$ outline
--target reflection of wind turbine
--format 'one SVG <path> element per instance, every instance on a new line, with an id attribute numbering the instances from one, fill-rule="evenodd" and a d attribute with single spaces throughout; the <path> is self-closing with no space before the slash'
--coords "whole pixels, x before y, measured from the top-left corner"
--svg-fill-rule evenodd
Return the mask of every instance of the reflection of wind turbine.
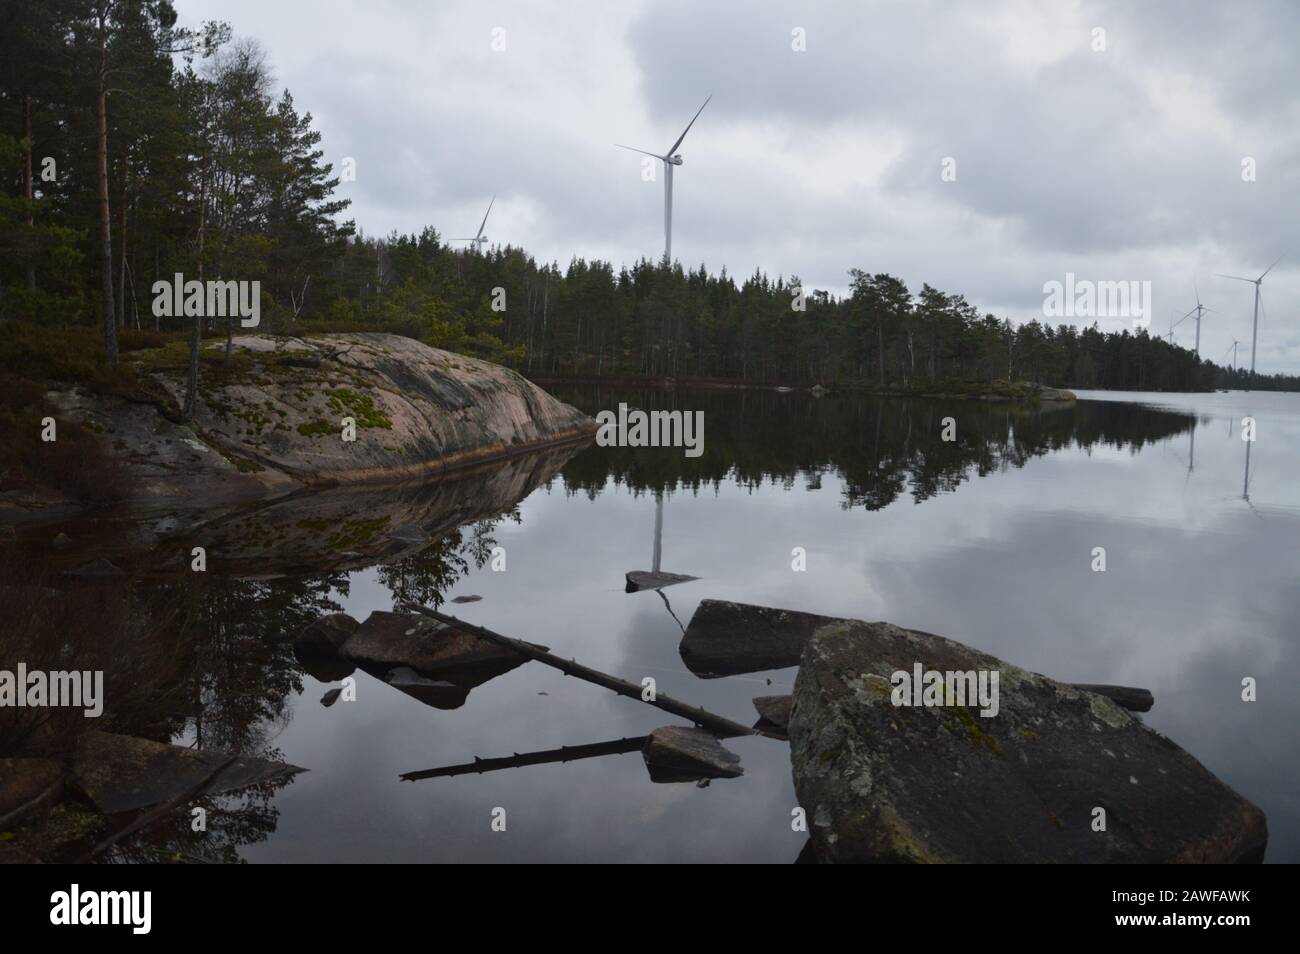
<path id="1" fill-rule="evenodd" d="M 1253 380 L 1255 369 L 1257 333 L 1261 296 L 1262 280 L 1280 260 L 1280 258 L 1273 262 L 1258 278 L 1252 279 L 1239 276 L 1226 275 L 1219 273 L 1218 277 L 1247 282 L 1255 285 L 1254 306 L 1254 318 L 1252 334 L 1252 345 L 1250 374 Z"/>
<path id="2" fill-rule="evenodd" d="M 667 586 L 699 579 L 693 576 L 666 572 L 661 571 L 663 516 L 663 491 L 657 491 L 652 568 L 651 572 L 639 571 L 630 571 L 625 574 L 626 583 L 625 592 L 630 593 L 648 589 L 660 590 Z"/>
<path id="3" fill-rule="evenodd" d="M 487 243 L 488 238 L 484 233 L 485 224 L 495 200 L 495 196 L 493 196 L 481 224 L 475 237 L 469 238 L 454 238 L 450 241 L 462 241 L 470 243 L 470 247 L 481 253 L 482 247 Z"/>
<path id="4" fill-rule="evenodd" d="M 629 149 L 660 160 L 664 165 L 664 198 L 665 262 L 671 266 L 672 208 L 673 168 L 683 163 L 682 156 L 676 152 L 695 121 L 711 99 L 710 95 L 678 138 L 663 155 L 633 147 L 617 144 L 621 148 Z"/>

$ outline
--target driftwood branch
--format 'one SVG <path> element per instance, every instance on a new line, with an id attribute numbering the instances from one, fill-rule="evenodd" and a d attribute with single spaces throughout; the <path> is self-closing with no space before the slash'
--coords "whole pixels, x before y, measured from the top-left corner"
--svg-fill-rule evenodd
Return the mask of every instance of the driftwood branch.
<path id="1" fill-rule="evenodd" d="M 509 757 L 482 759 L 476 757 L 473 762 L 401 774 L 399 779 L 411 781 L 437 777 L 452 777 L 465 774 L 489 772 L 510 768 L 571 761 L 642 750 L 650 736 L 640 736 L 603 742 L 573 746 L 562 746 L 556 749 L 544 750 L 521 754 L 516 753 Z"/>
<path id="2" fill-rule="evenodd" d="M 580 664 L 573 660 L 566 660 L 521 641 L 410 602 L 400 604 L 409 610 L 446 624 L 463 629 L 497 645 L 513 650 L 519 654 L 557 669 L 564 673 L 584 680 L 691 721 L 720 738 L 727 738 L 751 735 L 761 735 L 765 733 L 709 712 L 701 707 L 689 705 L 662 693 L 656 693 L 653 701 L 642 698 L 643 687 Z"/>
<path id="3" fill-rule="evenodd" d="M 1092 692 L 1106 697 L 1127 710 L 1141 712 L 1148 712 L 1154 704 L 1154 697 L 1150 690 L 1139 688 L 1111 685 L 1095 684 L 1069 684 L 1072 688 Z"/>

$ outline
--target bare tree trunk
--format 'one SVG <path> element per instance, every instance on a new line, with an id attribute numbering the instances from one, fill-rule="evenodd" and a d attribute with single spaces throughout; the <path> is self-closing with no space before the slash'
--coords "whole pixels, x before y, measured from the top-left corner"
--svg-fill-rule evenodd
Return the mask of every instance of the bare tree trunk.
<path id="1" fill-rule="evenodd" d="M 110 367 L 117 367 L 119 358 L 113 295 L 111 224 L 109 196 L 106 100 L 106 77 L 108 65 L 107 44 L 107 17 L 109 5 L 105 0 L 101 0 L 99 11 L 100 66 L 97 75 L 98 165 L 100 225 L 101 229 L 103 324 L 106 359 Z"/>
<path id="2" fill-rule="evenodd" d="M 883 333 L 883 318 L 877 321 L 878 349 L 879 385 L 882 389 L 885 385 L 885 357 Z"/>
<path id="3" fill-rule="evenodd" d="M 129 167 L 127 158 L 123 156 L 123 180 L 121 200 L 119 215 L 119 233 L 120 237 L 119 258 L 119 285 L 117 310 L 120 326 L 125 329 L 127 325 L 126 307 L 127 231 L 127 219 L 128 187 L 127 178 L 129 174 Z"/>
<path id="4" fill-rule="evenodd" d="M 199 359 L 201 345 L 202 315 L 196 315 L 191 333 L 188 375 L 185 402 L 183 410 L 183 419 L 188 422 L 193 420 L 198 397 Z M 197 239 L 198 280 L 202 286 L 204 272 L 203 259 L 204 252 L 205 232 L 207 169 L 205 160 L 200 189 L 200 203 Z"/>
<path id="5" fill-rule="evenodd" d="M 32 158 L 33 152 L 33 137 L 31 115 L 32 98 L 29 94 L 25 98 L 24 133 L 26 143 L 23 178 L 23 193 L 27 203 L 26 223 L 29 229 L 34 227 L 33 205 L 34 194 Z M 27 283 L 29 291 L 36 292 L 36 282 L 35 261 L 29 261 L 27 267 Z"/>

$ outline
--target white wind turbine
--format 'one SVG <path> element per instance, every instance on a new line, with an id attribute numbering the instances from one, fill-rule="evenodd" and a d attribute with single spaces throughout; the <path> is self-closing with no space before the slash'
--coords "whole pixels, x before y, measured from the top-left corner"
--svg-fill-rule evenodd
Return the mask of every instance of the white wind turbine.
<path id="1" fill-rule="evenodd" d="M 1199 359 L 1199 351 L 1201 332 L 1201 320 L 1204 312 L 1213 312 L 1213 310 L 1203 305 L 1199 297 L 1199 291 L 1194 284 L 1197 304 L 1195 309 L 1196 321 L 1196 326 L 1195 353 Z"/>
<path id="2" fill-rule="evenodd" d="M 1252 379 L 1255 373 L 1255 367 L 1257 332 L 1261 295 L 1262 280 L 1280 260 L 1280 258 L 1273 262 L 1258 278 L 1254 279 L 1217 273 L 1219 277 L 1251 283 L 1255 285 L 1254 306 L 1254 320 L 1252 334 L 1251 365 L 1250 372 Z"/>
<path id="3" fill-rule="evenodd" d="M 711 99 L 711 94 L 705 101 L 682 133 L 663 155 L 633 147 L 617 144 L 621 148 L 629 149 L 660 160 L 664 165 L 664 200 L 665 262 L 671 265 L 672 209 L 673 168 L 683 163 L 682 156 L 676 152 L 695 121 Z"/>
<path id="4" fill-rule="evenodd" d="M 483 245 L 487 244 L 488 238 L 484 233 L 485 224 L 495 200 L 495 196 L 493 196 L 481 224 L 475 237 L 469 238 L 453 238 L 449 241 L 462 241 L 470 243 L 470 247 L 481 253 Z"/>

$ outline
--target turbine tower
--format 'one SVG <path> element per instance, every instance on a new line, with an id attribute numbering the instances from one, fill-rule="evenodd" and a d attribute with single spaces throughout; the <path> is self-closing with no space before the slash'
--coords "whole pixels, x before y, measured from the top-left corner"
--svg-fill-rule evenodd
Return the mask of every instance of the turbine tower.
<path id="1" fill-rule="evenodd" d="M 629 149 L 660 160 L 664 166 L 664 198 L 665 262 L 671 266 L 673 169 L 683 163 L 682 156 L 676 152 L 695 121 L 711 99 L 710 95 L 675 142 L 668 149 L 664 155 L 621 144 L 615 144 L 622 148 Z"/>
<path id="2" fill-rule="evenodd" d="M 1195 288 L 1197 305 L 1195 309 L 1196 319 L 1196 334 L 1195 353 L 1199 360 L 1199 351 L 1201 328 L 1201 321 L 1203 312 L 1212 312 L 1213 310 L 1203 305 L 1199 297 L 1199 290 Z"/>
<path id="3" fill-rule="evenodd" d="M 1253 279 L 1236 276 L 1220 274 L 1217 276 L 1235 280 L 1244 281 L 1255 285 L 1254 306 L 1254 318 L 1252 334 L 1251 364 L 1250 373 L 1252 380 L 1255 374 L 1255 368 L 1257 333 L 1261 293 L 1262 280 L 1280 260 L 1280 258 L 1273 263 L 1257 278 Z"/>
<path id="4" fill-rule="evenodd" d="M 468 242 L 474 250 L 481 252 L 483 245 L 487 243 L 488 238 L 484 233 L 485 224 L 495 200 L 495 196 L 493 196 L 481 224 L 475 237 L 469 238 L 454 238 L 449 241 L 461 241 Z"/>

